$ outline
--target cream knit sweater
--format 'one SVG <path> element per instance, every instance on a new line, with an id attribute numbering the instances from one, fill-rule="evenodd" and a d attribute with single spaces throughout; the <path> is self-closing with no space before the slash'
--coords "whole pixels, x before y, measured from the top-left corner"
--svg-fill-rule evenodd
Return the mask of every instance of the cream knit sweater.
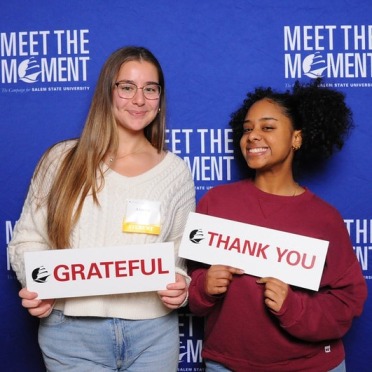
<path id="1" fill-rule="evenodd" d="M 71 244 L 74 249 L 80 249 L 92 247 L 119 246 L 125 249 L 125 245 L 142 244 L 148 244 L 158 242 L 174 242 L 175 252 L 176 271 L 186 276 L 185 263 L 183 259 L 178 258 L 177 252 L 189 212 L 195 210 L 195 193 L 193 180 L 189 169 L 183 160 L 172 153 L 168 152 L 163 160 L 156 166 L 149 171 L 136 177 L 125 177 L 109 169 L 105 173 L 105 186 L 99 194 L 99 206 L 95 205 L 92 198 L 88 196 L 85 200 L 81 216 L 71 235 Z M 170 310 L 163 305 L 156 292 L 136 293 L 61 299 L 56 301 L 55 308 L 63 311 L 65 315 L 79 316 L 116 317 L 126 319 L 150 319 L 167 314 Z M 12 239 L 9 245 L 10 262 L 21 284 L 25 287 L 25 274 L 23 253 L 27 251 L 49 250 L 46 228 L 46 206 L 37 209 L 35 203 L 35 192 L 40 195 L 39 183 L 33 178 L 20 218 L 15 227 Z M 123 233 L 120 229 L 125 212 L 127 199 L 140 199 L 160 201 L 161 223 L 161 230 L 160 235 L 154 235 L 131 233 Z M 44 164 L 49 164 L 47 174 L 43 181 L 47 183 L 51 180 L 64 152 L 73 145 L 74 141 L 68 141 L 54 146 Z"/>

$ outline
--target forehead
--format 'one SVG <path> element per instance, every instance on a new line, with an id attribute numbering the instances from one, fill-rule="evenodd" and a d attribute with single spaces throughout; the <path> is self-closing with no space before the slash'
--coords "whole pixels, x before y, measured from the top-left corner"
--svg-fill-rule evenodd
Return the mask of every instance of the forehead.
<path id="1" fill-rule="evenodd" d="M 117 80 L 145 81 L 158 82 L 158 73 L 157 69 L 155 65 L 149 62 L 145 61 L 127 61 L 122 64 L 120 68 L 118 73 Z"/>
<path id="2" fill-rule="evenodd" d="M 246 120 L 264 118 L 275 118 L 280 119 L 278 118 L 286 117 L 284 110 L 279 104 L 271 100 L 265 98 L 258 101 L 253 104 L 248 111 L 246 115 Z"/>

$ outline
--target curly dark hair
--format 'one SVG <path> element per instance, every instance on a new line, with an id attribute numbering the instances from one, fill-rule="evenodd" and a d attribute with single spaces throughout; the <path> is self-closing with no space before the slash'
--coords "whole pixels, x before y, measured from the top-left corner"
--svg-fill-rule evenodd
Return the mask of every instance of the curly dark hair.
<path id="1" fill-rule="evenodd" d="M 285 115 L 290 119 L 295 130 L 302 130 L 302 146 L 295 154 L 293 168 L 295 173 L 305 170 L 312 170 L 333 154 L 335 150 L 340 150 L 343 146 L 346 138 L 354 126 L 352 118 L 352 112 L 345 102 L 345 95 L 341 92 L 324 86 L 321 79 L 317 79 L 307 85 L 296 81 L 291 91 L 279 92 L 274 90 L 270 87 L 259 87 L 248 93 L 240 108 L 232 114 L 229 124 L 233 132 L 233 138 L 234 154 L 242 173 L 246 177 L 253 178 L 256 172 L 248 167 L 240 149 L 240 140 L 243 134 L 243 123 L 247 113 L 254 103 L 263 99 L 267 99 L 281 106 Z"/>

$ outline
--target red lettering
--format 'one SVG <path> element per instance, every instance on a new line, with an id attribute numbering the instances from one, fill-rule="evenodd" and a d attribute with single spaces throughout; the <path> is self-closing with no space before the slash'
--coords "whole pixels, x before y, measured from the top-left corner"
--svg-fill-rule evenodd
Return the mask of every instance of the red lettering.
<path id="1" fill-rule="evenodd" d="M 104 266 L 105 278 L 109 278 L 110 276 L 110 266 L 114 264 L 113 260 L 108 262 L 100 262 L 100 265 Z"/>
<path id="2" fill-rule="evenodd" d="M 241 239 L 237 237 L 238 238 L 233 238 L 230 236 L 224 236 L 220 234 L 212 232 L 208 232 L 209 236 L 210 234 L 209 246 L 213 245 L 217 248 L 222 248 L 230 251 L 234 250 L 238 253 L 249 254 L 249 255 L 258 257 L 262 256 L 263 259 L 267 259 L 265 250 L 271 246 L 269 245 L 265 245 L 261 243 L 253 242 L 246 240 L 242 243 Z M 232 241 L 230 245 L 230 240 Z"/>
<path id="3" fill-rule="evenodd" d="M 252 247 L 250 240 L 245 240 L 244 244 L 243 251 L 242 253 L 246 253 L 248 247 L 248 249 L 249 255 L 253 256 L 255 253 L 257 244 L 255 241 Z"/>
<path id="4" fill-rule="evenodd" d="M 156 271 L 160 274 L 165 274 L 170 272 L 167 270 L 163 270 L 162 265 L 162 259 L 160 258 L 154 259 L 156 258 L 152 258 L 151 261 L 151 269 L 147 269 L 146 271 L 146 265 L 145 260 L 141 260 L 141 273 L 144 275 L 153 275 Z"/>
<path id="5" fill-rule="evenodd" d="M 163 270 L 162 265 L 162 260 L 163 259 L 159 258 L 158 259 L 159 274 L 168 274 L 169 272 L 169 270 Z"/>
<path id="6" fill-rule="evenodd" d="M 213 245 L 214 236 L 215 237 L 219 235 L 219 234 L 211 232 L 208 232 L 209 236 L 210 234 L 210 239 L 208 244 L 209 246 Z"/>
<path id="7" fill-rule="evenodd" d="M 129 265 L 129 276 L 133 276 L 133 272 L 135 269 L 139 269 L 140 267 L 138 263 L 139 263 L 139 260 L 130 260 L 128 261 Z"/>
<path id="8" fill-rule="evenodd" d="M 70 280 L 69 269 L 70 268 L 66 265 L 59 265 L 55 267 L 54 270 L 53 275 L 54 273 L 54 278 L 58 281 L 66 281 Z"/>
<path id="9" fill-rule="evenodd" d="M 116 261 L 115 264 L 115 273 L 116 277 L 125 277 L 127 276 L 126 272 L 125 272 L 127 268 L 126 267 L 126 261 Z M 123 273 L 121 272 L 124 271 Z"/>
<path id="10" fill-rule="evenodd" d="M 295 251 L 290 251 L 287 255 L 287 259 L 286 259 L 288 264 L 292 266 L 297 266 L 300 261 L 301 258 L 299 252 Z M 293 258 L 293 254 L 295 256 L 294 259 L 295 260 L 291 262 L 291 261 L 290 257 L 292 256 Z"/>
<path id="11" fill-rule="evenodd" d="M 258 251 L 257 252 L 256 257 L 260 257 L 258 256 L 262 255 L 264 259 L 268 259 L 267 258 L 265 251 L 269 246 L 270 245 L 267 245 L 263 247 L 261 243 L 259 243 Z"/>
<path id="12" fill-rule="evenodd" d="M 101 279 L 102 279 L 102 276 L 98 267 L 96 263 L 92 263 L 90 266 L 87 276 L 87 278 L 88 280 L 95 276 L 96 276 Z"/>
<path id="13" fill-rule="evenodd" d="M 235 238 L 231 245 L 230 244 L 229 250 L 231 251 L 232 249 L 236 249 L 239 254 L 240 252 L 240 240 L 239 238 Z"/>
<path id="14" fill-rule="evenodd" d="M 89 280 L 95 277 L 100 279 L 109 278 L 113 275 L 118 278 L 121 277 L 134 276 L 135 271 L 139 269 L 142 274 L 147 276 L 155 273 L 162 274 L 168 274 L 170 270 L 163 269 L 163 265 L 162 258 L 153 258 L 149 261 L 147 263 L 145 259 L 138 260 L 118 261 L 111 261 L 96 263 L 94 262 L 90 264 L 89 268 L 85 268 L 84 264 L 59 265 L 54 268 L 54 277 L 57 281 L 82 280 Z M 113 267 L 114 272 L 111 272 L 111 267 Z"/>
<path id="15" fill-rule="evenodd" d="M 146 271 L 145 262 L 145 260 L 141 260 L 141 271 L 143 275 L 150 275 L 154 274 L 156 267 L 155 263 L 155 259 L 151 259 L 151 267 L 150 271 Z"/>
<path id="16" fill-rule="evenodd" d="M 278 259 L 278 263 L 279 261 L 280 263 L 283 257 L 288 251 L 288 249 L 286 249 L 282 252 L 284 253 L 281 253 L 281 248 L 279 247 L 277 247 L 278 257 L 279 255 Z"/>
<path id="17" fill-rule="evenodd" d="M 77 276 L 79 275 L 83 281 L 84 279 L 85 281 L 84 266 L 85 265 L 79 264 L 72 264 L 71 267 L 71 280 L 77 280 Z"/>
<path id="18" fill-rule="evenodd" d="M 230 240 L 230 236 L 228 236 L 224 239 L 222 236 L 222 235 L 221 233 L 218 237 L 217 244 L 217 248 L 220 248 L 220 244 L 221 246 L 223 243 L 224 247 L 222 248 L 227 249 L 228 247 L 228 245 Z"/>
<path id="19" fill-rule="evenodd" d="M 314 266 L 316 258 L 317 257 L 313 255 L 311 264 L 308 266 L 307 267 L 305 263 L 307 255 L 306 252 L 303 256 L 302 261 L 302 267 L 304 267 L 306 269 L 312 269 Z"/>
<path id="20" fill-rule="evenodd" d="M 309 264 L 306 263 L 307 257 L 307 253 L 302 254 L 302 259 L 301 259 L 301 255 L 299 252 L 295 251 L 289 251 L 288 253 L 288 249 L 285 249 L 282 253 L 280 248 L 278 247 L 277 246 L 278 258 L 278 262 L 281 262 L 283 257 L 286 256 L 286 260 L 289 265 L 294 266 L 298 265 L 301 261 L 301 266 L 306 269 L 311 269 L 315 266 L 316 256 L 312 255 L 311 263 Z"/>

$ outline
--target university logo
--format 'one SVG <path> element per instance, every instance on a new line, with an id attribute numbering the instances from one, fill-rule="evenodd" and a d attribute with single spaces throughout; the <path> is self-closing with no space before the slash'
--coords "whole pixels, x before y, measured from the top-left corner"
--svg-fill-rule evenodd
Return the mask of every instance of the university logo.
<path id="1" fill-rule="evenodd" d="M 32 280 L 38 283 L 45 283 L 50 275 L 44 266 L 39 266 L 41 267 L 35 268 L 32 272 Z"/>
<path id="2" fill-rule="evenodd" d="M 47 83 L 60 83 L 64 85 L 70 83 L 81 83 L 87 81 L 89 56 L 89 30 L 47 30 L 18 32 L 0 33 L 0 84 L 5 88 L 12 84 L 17 84 L 21 82 L 28 84 L 42 84 L 42 88 L 52 85 Z"/>
<path id="3" fill-rule="evenodd" d="M 305 57 L 302 63 L 302 68 L 304 75 L 314 79 L 324 77 L 323 73 L 327 68 L 326 62 L 325 60 L 319 52 L 316 52 L 316 53 L 308 55 L 309 56 Z"/>
<path id="4" fill-rule="evenodd" d="M 18 67 L 18 78 L 23 81 L 27 83 L 34 83 L 37 81 L 38 77 L 41 73 L 40 66 L 37 62 L 34 57 L 25 60 L 20 63 Z"/>
<path id="5" fill-rule="evenodd" d="M 372 43 L 372 25 L 314 25 L 310 26 L 298 25 L 296 26 L 284 26 L 283 31 L 284 63 L 284 77 L 287 79 L 300 79 L 306 76 L 312 79 L 321 78 L 326 78 L 331 87 L 363 87 L 372 88 L 371 77 L 372 79 L 372 61 L 371 57 Z"/>
<path id="6" fill-rule="evenodd" d="M 190 241 L 195 244 L 199 244 L 204 238 L 205 240 L 204 234 L 202 230 L 203 229 L 195 229 L 190 232 L 189 237 Z"/>

